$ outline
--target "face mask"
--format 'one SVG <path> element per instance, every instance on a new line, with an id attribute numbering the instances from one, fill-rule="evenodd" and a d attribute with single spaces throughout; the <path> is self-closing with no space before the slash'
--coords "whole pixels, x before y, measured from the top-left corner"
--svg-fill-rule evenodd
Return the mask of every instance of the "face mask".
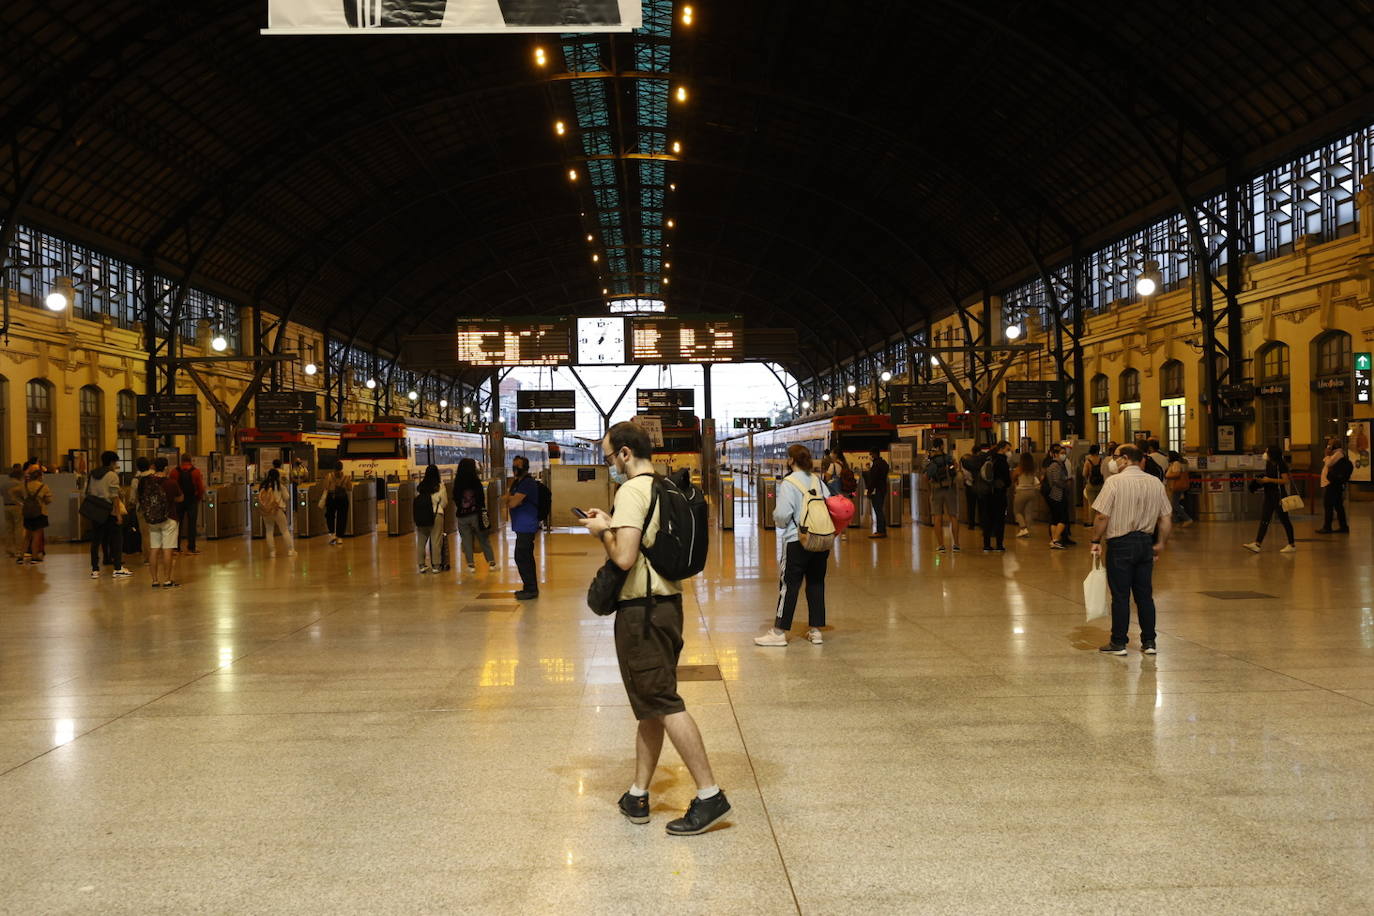
<path id="1" fill-rule="evenodd" d="M 612 464 L 609 470 L 611 480 L 618 485 L 623 485 L 629 480 L 628 475 Z"/>

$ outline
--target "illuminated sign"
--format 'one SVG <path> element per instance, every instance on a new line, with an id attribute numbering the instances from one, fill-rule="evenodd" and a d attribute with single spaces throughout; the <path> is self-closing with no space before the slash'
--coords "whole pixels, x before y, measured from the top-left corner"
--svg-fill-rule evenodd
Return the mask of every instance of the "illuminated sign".
<path id="1" fill-rule="evenodd" d="M 569 319 L 463 319 L 458 322 L 456 334 L 456 360 L 459 365 L 496 367 L 569 365 L 572 361 L 570 323 Z"/>
<path id="2" fill-rule="evenodd" d="M 743 357 L 743 325 L 739 319 L 701 319 L 631 318 L 631 339 L 630 362 L 647 364 L 704 363 L 742 361 Z"/>
<path id="3" fill-rule="evenodd" d="M 1374 370 L 1371 365 L 1371 352 L 1359 352 L 1354 354 L 1355 380 L 1355 403 L 1367 404 L 1371 403 L 1371 382 L 1374 378 Z"/>

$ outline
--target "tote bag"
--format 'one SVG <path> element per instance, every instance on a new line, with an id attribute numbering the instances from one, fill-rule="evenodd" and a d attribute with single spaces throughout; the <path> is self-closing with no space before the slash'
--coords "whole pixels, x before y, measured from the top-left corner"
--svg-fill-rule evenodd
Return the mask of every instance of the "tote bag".
<path id="1" fill-rule="evenodd" d="M 1109 591 L 1106 571 L 1100 556 L 1093 556 L 1093 567 L 1083 582 L 1083 591 L 1086 610 L 1086 620 L 1091 621 L 1108 614 L 1110 608 Z"/>

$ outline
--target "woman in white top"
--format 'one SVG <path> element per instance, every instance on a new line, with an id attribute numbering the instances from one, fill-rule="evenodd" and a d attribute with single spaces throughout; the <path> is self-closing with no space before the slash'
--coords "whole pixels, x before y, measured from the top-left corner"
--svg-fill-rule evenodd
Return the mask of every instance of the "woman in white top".
<path id="1" fill-rule="evenodd" d="M 791 627 L 803 581 L 805 585 L 809 624 L 807 639 L 819 646 L 823 641 L 821 630 L 826 624 L 825 592 L 824 581 L 830 551 L 811 551 L 804 549 L 799 541 L 798 520 L 802 514 L 806 495 L 813 493 L 822 498 L 830 495 L 820 476 L 813 473 L 812 455 L 805 446 L 795 444 L 789 447 L 786 460 L 789 473 L 777 487 L 777 506 L 774 517 L 783 551 L 780 567 L 779 597 L 774 622 L 769 631 L 753 641 L 760 646 L 785 647 L 788 643 L 787 634 Z"/>
<path id="2" fill-rule="evenodd" d="M 1019 529 L 1017 537 L 1025 539 L 1030 537 L 1030 525 L 1037 511 L 1040 499 L 1039 482 L 1036 472 L 1036 466 L 1033 454 L 1029 451 L 1023 451 L 1020 455 L 1017 467 L 1011 471 L 1014 483 L 1013 510 Z"/>
<path id="3" fill-rule="evenodd" d="M 447 558 L 441 556 L 440 540 L 444 528 L 446 507 L 448 502 L 448 491 L 442 484 L 438 467 L 432 464 L 426 468 L 424 477 L 417 487 L 413 508 L 416 533 L 417 561 L 420 573 L 441 572 Z"/>
<path id="4" fill-rule="evenodd" d="M 288 556 L 296 556 L 293 540 L 285 509 L 289 491 L 285 486 L 281 478 L 281 471 L 274 466 L 267 474 L 259 489 L 258 502 L 269 557 L 276 557 L 276 549 L 273 534 L 274 527 L 285 542 Z"/>

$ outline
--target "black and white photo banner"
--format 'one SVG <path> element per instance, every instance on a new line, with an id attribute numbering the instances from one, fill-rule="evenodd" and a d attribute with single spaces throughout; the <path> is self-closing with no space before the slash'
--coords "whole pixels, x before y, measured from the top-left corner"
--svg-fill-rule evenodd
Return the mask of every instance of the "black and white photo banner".
<path id="1" fill-rule="evenodd" d="M 642 0 L 269 0 L 269 23 L 263 34 L 409 34 L 539 32 L 627 32 L 643 26 Z"/>

